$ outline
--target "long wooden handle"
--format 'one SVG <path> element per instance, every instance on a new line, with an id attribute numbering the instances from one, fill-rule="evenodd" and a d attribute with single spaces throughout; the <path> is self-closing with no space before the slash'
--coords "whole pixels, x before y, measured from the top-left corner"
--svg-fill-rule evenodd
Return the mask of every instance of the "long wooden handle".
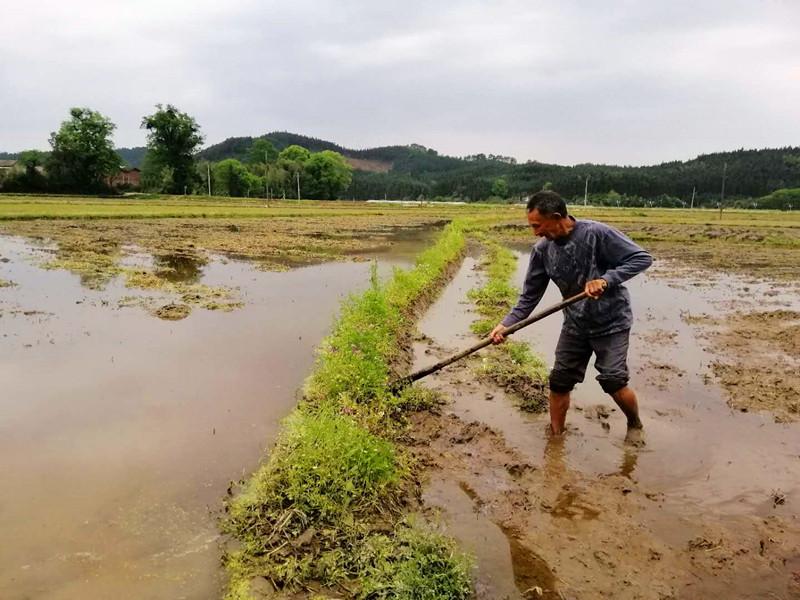
<path id="1" fill-rule="evenodd" d="M 407 385 L 441 369 L 491 344 L 492 340 L 491 337 L 487 337 L 478 343 L 464 350 L 433 365 L 413 373 L 401 379 L 401 382 Z M 586 292 L 582 292 L 534 314 L 523 320 L 509 327 L 504 331 L 504 335 L 511 335 L 523 328 L 571 305 L 589 296 Z"/>

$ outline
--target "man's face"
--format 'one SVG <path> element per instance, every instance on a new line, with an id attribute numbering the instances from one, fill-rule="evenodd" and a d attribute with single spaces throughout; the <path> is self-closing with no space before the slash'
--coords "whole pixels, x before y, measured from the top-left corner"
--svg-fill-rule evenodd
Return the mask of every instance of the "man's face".
<path id="1" fill-rule="evenodd" d="M 561 215 L 557 213 L 546 216 L 541 215 L 536 208 L 527 213 L 527 220 L 535 236 L 543 237 L 549 240 L 556 239 L 561 233 L 560 223 Z"/>

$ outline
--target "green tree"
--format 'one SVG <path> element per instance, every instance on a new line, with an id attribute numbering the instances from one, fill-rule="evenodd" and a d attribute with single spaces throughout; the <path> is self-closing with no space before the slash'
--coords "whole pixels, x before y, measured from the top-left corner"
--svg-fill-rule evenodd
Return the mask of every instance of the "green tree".
<path id="1" fill-rule="evenodd" d="M 247 162 L 253 174 L 257 175 L 261 180 L 261 184 L 259 188 L 253 187 L 251 191 L 255 195 L 264 195 L 269 199 L 273 188 L 271 184 L 270 170 L 275 170 L 273 169 L 278 158 L 278 152 L 270 140 L 263 138 L 259 138 L 254 140 L 248 151 L 247 158 Z"/>
<path id="2" fill-rule="evenodd" d="M 297 191 L 297 199 L 301 199 L 301 178 L 306 164 L 311 157 L 311 153 L 305 148 L 301 146 L 292 144 L 279 153 L 278 162 L 279 166 L 289 173 Z"/>
<path id="3" fill-rule="evenodd" d="M 312 154 L 305 164 L 306 183 L 305 188 L 307 197 L 317 199 L 336 199 L 341 192 L 349 186 L 352 179 L 352 167 L 347 163 L 342 155 L 333 151 L 326 150 Z"/>
<path id="4" fill-rule="evenodd" d="M 195 164 L 195 175 L 197 183 L 196 192 L 201 195 L 205 195 L 209 194 L 209 177 L 214 165 L 210 161 L 202 160 Z"/>
<path id="5" fill-rule="evenodd" d="M 235 159 L 226 159 L 218 163 L 213 167 L 212 178 L 213 191 L 215 195 L 219 195 L 235 197 L 250 196 L 251 186 L 258 183 L 258 178 L 253 176 L 241 162 Z"/>
<path id="6" fill-rule="evenodd" d="M 49 140 L 52 150 L 47 161 L 47 171 L 54 186 L 58 189 L 80 192 L 96 191 L 105 187 L 104 180 L 118 171 L 122 160 L 114 150 L 111 136 L 116 126 L 107 118 L 101 114 L 88 108 L 71 108 L 70 119 L 63 122 L 58 132 L 52 132 Z"/>
<path id="7" fill-rule="evenodd" d="M 289 174 L 283 167 L 276 163 L 267 165 L 266 179 L 267 197 L 271 199 L 274 195 L 282 192 L 285 197 L 285 187 L 287 183 Z"/>
<path id="8" fill-rule="evenodd" d="M 278 151 L 268 139 L 264 138 L 259 138 L 254 140 L 248 151 L 247 159 L 247 163 L 251 165 L 262 165 L 261 171 L 263 172 L 263 165 L 267 163 L 272 163 L 276 161 L 278 157 Z"/>
<path id="9" fill-rule="evenodd" d="M 15 166 L 10 172 L 0 171 L 0 183 L 3 190 L 9 192 L 18 192 L 45 191 L 48 183 L 43 171 L 47 158 L 47 153 L 37 150 L 28 150 L 20 153 Z"/>
<path id="10" fill-rule="evenodd" d="M 504 177 L 499 177 L 493 181 L 491 189 L 491 195 L 505 199 L 509 196 L 509 187 L 507 182 Z"/>
<path id="11" fill-rule="evenodd" d="M 162 187 L 159 191 L 170 193 L 182 193 L 193 190 L 197 180 L 194 166 L 195 156 L 198 147 L 203 141 L 203 136 L 199 133 L 200 129 L 194 118 L 169 104 L 164 107 L 159 103 L 154 114 L 143 117 L 141 127 L 147 130 L 147 145 L 148 151 L 144 161 L 143 178 L 149 182 L 158 182 Z M 167 178 L 163 177 L 165 167 L 170 169 L 171 177 Z"/>

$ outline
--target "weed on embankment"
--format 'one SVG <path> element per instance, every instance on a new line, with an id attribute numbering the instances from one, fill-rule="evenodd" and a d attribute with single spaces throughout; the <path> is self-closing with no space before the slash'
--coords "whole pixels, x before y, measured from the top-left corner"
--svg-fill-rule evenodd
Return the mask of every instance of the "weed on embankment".
<path id="1" fill-rule="evenodd" d="M 517 397 L 521 409 L 533 412 L 544 412 L 547 408 L 547 371 L 543 360 L 532 352 L 527 343 L 507 340 L 503 344 L 489 348 L 484 354 L 478 370 L 479 376 L 489 379 Z M 472 323 L 472 331 L 480 336 L 486 336 L 508 312 L 517 298 L 518 291 L 510 282 L 516 268 L 516 261 L 512 252 L 497 242 L 485 236 L 480 236 L 486 250 L 481 266 L 486 275 L 486 281 L 483 286 L 468 293 L 469 298 L 475 303 L 480 318 Z"/>
<path id="2" fill-rule="evenodd" d="M 241 493 L 229 502 L 223 528 L 235 540 L 224 559 L 229 577 L 228 600 L 252 598 L 253 586 L 266 585 L 278 590 L 332 591 L 349 598 L 458 599 L 471 595 L 470 565 L 450 541 L 419 522 L 405 516 L 414 487 L 411 460 L 393 440 L 404 430 L 406 412 L 423 408 L 436 400 L 428 391 L 411 388 L 396 396 L 387 387 L 396 365 L 403 361 L 403 339 L 410 334 L 415 309 L 421 300 L 442 286 L 450 267 L 462 256 L 465 241 L 463 224 L 456 222 L 446 226 L 435 245 L 420 255 L 413 270 L 396 270 L 390 281 L 381 286 L 374 271 L 369 290 L 346 301 L 333 331 L 320 348 L 316 369 L 307 382 L 303 399 L 290 418 L 265 464 L 244 485 Z"/>

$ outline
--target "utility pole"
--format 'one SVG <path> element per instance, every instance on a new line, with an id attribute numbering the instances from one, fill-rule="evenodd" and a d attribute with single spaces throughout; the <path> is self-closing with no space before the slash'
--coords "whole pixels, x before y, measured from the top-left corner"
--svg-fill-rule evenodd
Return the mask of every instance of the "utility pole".
<path id="1" fill-rule="evenodd" d="M 297 189 L 297 199 L 300 200 L 300 174 L 299 169 L 296 173 Z"/>
<path id="2" fill-rule="evenodd" d="M 722 183 L 721 189 L 720 206 L 720 221 L 722 217 L 723 208 L 725 193 L 725 187 L 727 167 L 727 162 L 724 162 L 723 168 Z"/>
<path id="3" fill-rule="evenodd" d="M 207 163 L 207 173 L 208 191 L 208 195 L 211 196 L 212 195 L 211 190 L 211 180 L 210 167 L 210 163 L 211 162 Z"/>
<path id="4" fill-rule="evenodd" d="M 267 202 L 269 202 L 269 191 L 268 170 L 268 154 L 266 150 L 265 152 L 265 191 Z"/>
<path id="5" fill-rule="evenodd" d="M 585 181 L 584 205 L 585 208 L 587 206 L 588 192 L 588 183 L 591 175 L 587 175 Z"/>
<path id="6" fill-rule="evenodd" d="M 696 194 L 696 186 L 694 186 L 693 189 L 691 201 L 690 208 L 693 209 L 694 202 Z"/>

